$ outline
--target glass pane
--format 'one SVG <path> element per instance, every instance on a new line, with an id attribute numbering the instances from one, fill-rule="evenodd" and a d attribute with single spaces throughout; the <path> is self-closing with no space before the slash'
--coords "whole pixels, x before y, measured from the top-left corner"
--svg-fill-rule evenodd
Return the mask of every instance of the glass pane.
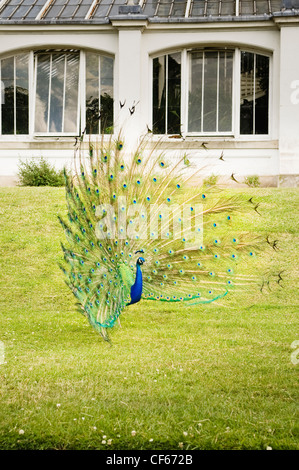
<path id="1" fill-rule="evenodd" d="M 243 15 L 253 15 L 254 13 L 254 1 L 252 0 L 240 0 L 240 8 L 239 6 L 240 14 Z"/>
<path id="2" fill-rule="evenodd" d="M 99 58 L 98 54 L 88 53 L 86 55 L 86 134 L 99 134 L 99 122 L 98 118 L 99 112 Z"/>
<path id="3" fill-rule="evenodd" d="M 221 4 L 221 16 L 230 15 L 232 16 L 235 15 L 235 0 L 229 0 L 225 1 L 222 1 Z"/>
<path id="4" fill-rule="evenodd" d="M 190 16 L 195 17 L 200 17 L 204 16 L 205 4 L 206 3 L 202 0 L 193 0 L 192 5 Z"/>
<path id="5" fill-rule="evenodd" d="M 232 130 L 232 82 L 233 60 L 233 54 L 230 52 L 219 52 L 219 78 L 218 119 L 218 132 L 228 132 Z"/>
<path id="6" fill-rule="evenodd" d="M 203 132 L 215 132 L 216 130 L 217 97 L 217 76 L 218 52 L 205 52 L 204 71 L 204 92 L 203 115 Z"/>
<path id="7" fill-rule="evenodd" d="M 28 55 L 21 55 L 16 57 L 16 134 L 28 134 L 29 130 L 29 104 L 28 69 Z"/>
<path id="8" fill-rule="evenodd" d="M 255 134 L 268 134 L 268 116 L 269 94 L 269 57 L 264 56 L 260 55 L 256 55 L 256 69 L 255 92 Z"/>
<path id="9" fill-rule="evenodd" d="M 14 134 L 14 70 L 14 57 L 10 57 L 1 61 L 1 67 L 2 95 L 3 99 L 2 108 L 2 134 Z"/>
<path id="10" fill-rule="evenodd" d="M 63 106 L 64 84 L 65 55 L 57 54 L 53 54 L 52 57 L 51 85 L 50 108 L 50 113 L 49 132 L 62 132 Z"/>
<path id="11" fill-rule="evenodd" d="M 162 56 L 153 60 L 153 133 L 158 134 L 165 134 L 166 132 L 165 114 L 166 100 L 166 56 Z"/>
<path id="12" fill-rule="evenodd" d="M 170 15 L 171 5 L 171 1 L 169 0 L 161 0 L 159 6 L 158 10 L 157 15 L 161 17 L 166 17 Z"/>
<path id="13" fill-rule="evenodd" d="M 35 109 L 35 132 L 48 132 L 48 125 L 47 127 L 48 120 L 48 111 L 49 89 L 50 67 L 50 54 L 43 54 L 36 57 L 36 65 L 37 69 L 36 74 L 36 86 Z"/>
<path id="14" fill-rule="evenodd" d="M 171 12 L 171 16 L 182 17 L 186 16 L 185 15 L 186 7 L 186 1 L 184 0 L 175 0 Z"/>
<path id="15" fill-rule="evenodd" d="M 179 134 L 181 130 L 180 127 L 180 119 L 181 97 L 181 54 L 177 53 L 168 56 L 168 107 L 167 114 L 168 112 L 168 117 L 167 134 Z"/>
<path id="16" fill-rule="evenodd" d="M 267 14 L 269 14 L 269 1 L 267 0 L 256 0 L 256 13 L 260 15 Z"/>
<path id="17" fill-rule="evenodd" d="M 241 51 L 241 86 L 240 109 L 240 134 L 253 134 L 253 115 L 254 85 L 254 54 L 249 52 Z"/>
<path id="18" fill-rule="evenodd" d="M 201 117 L 202 113 L 202 80 L 203 58 L 203 52 L 197 53 L 191 53 L 190 70 L 189 97 L 188 114 L 188 132 L 201 132 L 201 127 L 202 121 Z"/>
<path id="19" fill-rule="evenodd" d="M 217 0 L 209 0 L 207 4 L 207 13 L 206 11 L 207 16 L 211 16 L 210 15 L 214 16 L 218 16 L 219 12 L 219 1 Z"/>
<path id="20" fill-rule="evenodd" d="M 78 96 L 79 74 L 79 54 L 66 54 L 66 67 L 65 90 L 65 99 L 64 122 L 64 132 L 77 132 L 78 104 Z"/>
<path id="21" fill-rule="evenodd" d="M 113 130 L 113 66 L 114 62 L 112 58 L 106 57 L 101 57 L 101 63 L 100 67 L 101 73 L 101 87 L 100 108 L 101 130 L 104 133 L 111 133 Z"/>

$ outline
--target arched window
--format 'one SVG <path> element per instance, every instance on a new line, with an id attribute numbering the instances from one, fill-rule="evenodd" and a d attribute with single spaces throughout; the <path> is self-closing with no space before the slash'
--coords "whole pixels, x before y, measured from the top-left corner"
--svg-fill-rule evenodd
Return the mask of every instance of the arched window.
<path id="1" fill-rule="evenodd" d="M 0 135 L 37 135 L 41 136 L 62 135 L 78 135 L 85 130 L 87 134 L 111 133 L 113 129 L 113 73 L 114 61 L 112 57 L 91 52 L 75 50 L 47 50 L 30 51 L 30 52 L 0 59 L 1 106 L 0 113 Z M 28 81 L 30 74 L 33 78 L 32 84 Z"/>
<path id="2" fill-rule="evenodd" d="M 265 135 L 269 135 L 269 67 L 270 59 L 269 55 L 232 48 L 217 49 L 211 48 L 185 50 L 153 58 L 153 133 L 158 134 L 174 134 L 220 136 Z"/>

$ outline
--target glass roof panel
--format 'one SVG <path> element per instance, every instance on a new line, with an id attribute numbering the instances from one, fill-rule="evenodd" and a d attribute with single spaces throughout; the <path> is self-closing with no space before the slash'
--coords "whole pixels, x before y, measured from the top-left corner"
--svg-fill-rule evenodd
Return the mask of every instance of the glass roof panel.
<path id="1" fill-rule="evenodd" d="M 5 21 L 18 21 L 29 20 L 33 21 L 40 13 L 43 8 L 47 3 L 48 7 L 42 17 L 37 19 L 43 21 L 77 21 L 92 20 L 97 21 L 119 15 L 119 6 L 127 4 L 127 0 L 52 0 L 51 2 L 47 0 L 8 0 L 3 3 L 0 9 L 0 20 Z M 150 18 L 181 18 L 188 17 L 192 18 L 201 17 L 222 17 L 235 15 L 237 0 L 139 0 L 142 6 L 141 13 Z M 268 15 L 281 10 L 281 0 L 239 0 L 239 15 Z M 133 2 L 138 5 L 138 0 Z M 296 4 L 297 0 L 293 0 Z"/>

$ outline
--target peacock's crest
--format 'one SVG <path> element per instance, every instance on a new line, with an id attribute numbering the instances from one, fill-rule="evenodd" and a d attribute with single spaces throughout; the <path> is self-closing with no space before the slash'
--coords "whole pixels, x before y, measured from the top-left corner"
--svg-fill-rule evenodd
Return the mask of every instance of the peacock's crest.
<path id="1" fill-rule="evenodd" d="M 85 152 L 82 141 L 77 151 L 73 169 L 65 174 L 68 220 L 60 219 L 68 240 L 68 247 L 62 246 L 66 263 L 62 268 L 66 276 L 67 283 L 78 300 L 80 308 L 91 324 L 105 339 L 109 339 L 107 330 L 113 326 L 126 306 L 142 298 L 151 301 L 176 302 L 189 305 L 209 303 L 225 297 L 231 289 L 245 287 L 257 282 L 259 278 L 250 272 L 246 275 L 237 273 L 239 257 L 252 261 L 269 241 L 246 232 L 235 234 L 233 230 L 234 217 L 246 216 L 249 212 L 256 212 L 256 206 L 241 194 L 228 196 L 215 185 L 199 185 L 200 169 L 194 168 L 186 155 L 169 159 L 155 149 L 147 152 L 141 144 L 133 154 L 126 153 L 123 140 L 110 138 L 96 143 L 91 143 Z M 270 279 L 260 278 L 262 288 Z"/>

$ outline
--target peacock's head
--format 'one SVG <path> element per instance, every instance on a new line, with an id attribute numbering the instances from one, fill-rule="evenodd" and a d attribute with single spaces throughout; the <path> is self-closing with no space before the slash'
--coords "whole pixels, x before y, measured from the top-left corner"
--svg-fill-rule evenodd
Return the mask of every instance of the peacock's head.
<path id="1" fill-rule="evenodd" d="M 137 260 L 137 264 L 139 265 L 143 265 L 145 263 L 145 259 L 143 257 L 139 257 Z"/>
<path id="2" fill-rule="evenodd" d="M 145 263 L 145 259 L 142 257 L 138 257 L 137 262 L 135 262 L 139 265 L 143 265 Z M 144 251 L 142 250 L 137 250 L 135 253 L 135 254 L 140 253 L 142 253 L 143 255 Z"/>

